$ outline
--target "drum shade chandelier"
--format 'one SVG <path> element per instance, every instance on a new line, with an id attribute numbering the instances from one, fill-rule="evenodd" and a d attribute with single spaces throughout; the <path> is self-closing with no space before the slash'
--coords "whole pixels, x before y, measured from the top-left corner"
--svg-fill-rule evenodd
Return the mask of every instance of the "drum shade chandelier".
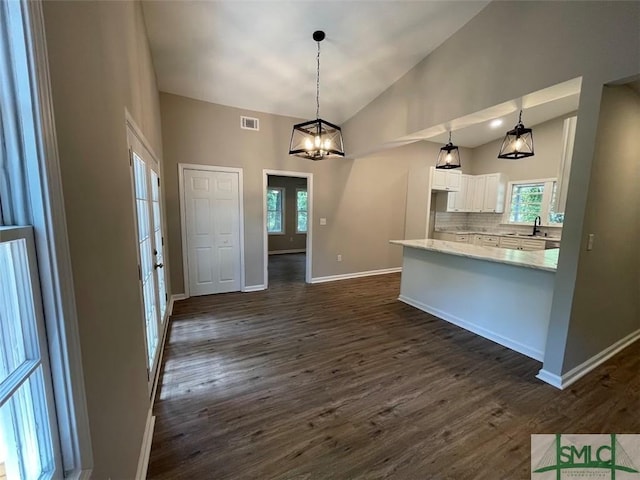
<path id="1" fill-rule="evenodd" d="M 316 119 L 294 125 L 291 138 L 289 154 L 303 158 L 313 160 L 320 160 L 329 157 L 345 157 L 342 135 L 340 127 L 320 118 L 319 113 L 320 105 L 319 101 L 320 79 L 320 43 L 325 37 L 324 31 L 315 31 L 313 34 L 313 40 L 317 42 L 317 70 L 316 93 Z"/>
<path id="2" fill-rule="evenodd" d="M 535 155 L 534 154 L 534 149 L 532 129 L 526 128 L 522 122 L 522 110 L 520 110 L 518 124 L 511 130 L 507 132 L 498 155 L 498 158 L 515 160 Z"/>
<path id="3" fill-rule="evenodd" d="M 451 138 L 451 132 L 449 132 L 449 142 L 441 148 L 438 157 L 436 165 L 436 169 L 449 169 L 460 168 L 461 166 L 459 150 L 458 146 L 453 145 Z"/>

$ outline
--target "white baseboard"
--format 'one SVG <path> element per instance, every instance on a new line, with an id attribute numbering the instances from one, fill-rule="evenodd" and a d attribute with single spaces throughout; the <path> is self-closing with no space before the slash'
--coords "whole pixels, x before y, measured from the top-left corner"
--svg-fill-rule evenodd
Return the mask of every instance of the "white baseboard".
<path id="1" fill-rule="evenodd" d="M 147 420 L 142 442 L 136 476 L 136 480 L 144 480 L 146 479 L 149 460 L 156 417 L 152 415 L 152 405 L 148 412 Z"/>
<path id="2" fill-rule="evenodd" d="M 266 288 L 264 284 L 260 284 L 262 285 L 257 285 L 245 286 L 241 291 L 246 293 L 249 292 L 253 292 L 265 290 Z"/>
<path id="3" fill-rule="evenodd" d="M 393 268 L 367 271 L 336 275 L 320 277 L 315 277 L 311 279 L 311 283 L 322 283 L 335 281 L 349 279 L 388 274 L 401 272 L 403 267 L 395 267 Z"/>
<path id="4" fill-rule="evenodd" d="M 295 253 L 306 253 L 306 249 L 291 249 L 289 250 L 283 250 L 269 251 L 268 254 L 269 255 L 290 254 Z"/>
<path id="5" fill-rule="evenodd" d="M 161 340 L 159 344 L 158 348 L 160 348 L 158 361 L 157 366 L 155 371 L 154 380 L 152 385 L 151 398 L 150 396 L 152 402 L 151 407 L 152 408 L 155 401 L 155 398 L 158 385 L 162 368 L 163 357 L 165 349 L 167 337 L 167 333 L 170 322 L 170 317 L 172 313 L 173 309 L 174 300 L 174 296 L 171 297 L 171 302 L 167 317 L 164 323 L 161 335 Z"/>
<path id="6" fill-rule="evenodd" d="M 543 361 L 544 356 L 544 352 L 530 347 L 521 343 L 474 324 L 413 299 L 400 295 L 398 299 L 403 302 L 420 310 L 424 311 L 481 336 L 487 339 L 539 361 Z"/>
<path id="7" fill-rule="evenodd" d="M 546 370 L 541 369 L 535 377 L 550 385 L 557 388 L 562 390 L 564 388 L 562 384 L 562 377 L 561 377 Z"/>
<path id="8" fill-rule="evenodd" d="M 179 294 L 175 294 L 171 295 L 171 299 L 172 303 L 176 301 L 184 300 L 188 298 L 189 298 L 185 293 L 181 293 Z"/>
<path id="9" fill-rule="evenodd" d="M 541 369 L 536 377 L 537 378 L 559 389 L 563 389 L 569 386 L 630 345 L 640 338 L 640 329 L 626 336 L 594 356 L 560 376 L 543 369 Z"/>
<path id="10" fill-rule="evenodd" d="M 86 469 L 84 470 L 74 470 L 71 472 L 64 472 L 66 473 L 65 480 L 90 480 L 92 472 L 92 469 Z"/>

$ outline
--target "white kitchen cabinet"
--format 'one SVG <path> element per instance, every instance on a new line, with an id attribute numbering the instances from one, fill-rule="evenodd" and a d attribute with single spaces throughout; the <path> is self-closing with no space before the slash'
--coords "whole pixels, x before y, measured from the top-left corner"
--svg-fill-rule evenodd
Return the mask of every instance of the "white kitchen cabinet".
<path id="1" fill-rule="evenodd" d="M 501 248 L 514 249 L 519 250 L 520 248 L 520 241 L 518 238 L 506 237 L 501 237 L 500 240 L 499 245 Z"/>
<path id="2" fill-rule="evenodd" d="M 546 244 L 545 240 L 530 239 L 524 238 L 502 237 L 500 239 L 499 246 L 502 248 L 506 248 L 510 249 L 531 251 L 540 250 L 544 250 Z"/>
<path id="3" fill-rule="evenodd" d="M 469 180 L 472 176 L 461 174 L 460 189 L 458 192 L 452 192 L 448 193 L 447 206 L 447 212 L 467 212 L 466 208 L 466 204 L 468 193 Z"/>
<path id="4" fill-rule="evenodd" d="M 484 206 L 486 185 L 486 176 L 483 175 L 479 176 L 474 176 L 474 191 L 472 203 L 472 212 L 482 212 Z"/>
<path id="5" fill-rule="evenodd" d="M 495 247 L 499 247 L 500 245 L 500 237 L 491 235 L 484 235 L 482 236 L 481 245 L 484 246 Z"/>
<path id="6" fill-rule="evenodd" d="M 457 192 L 461 187 L 461 172 L 458 170 L 453 170 L 435 169 L 435 167 L 430 167 L 431 171 L 431 189 L 435 190 Z"/>
<path id="7" fill-rule="evenodd" d="M 441 240 L 454 242 L 465 243 L 470 243 L 471 235 L 467 234 L 459 234 L 451 232 L 433 232 L 433 239 L 437 240 Z"/>
<path id="8" fill-rule="evenodd" d="M 436 240 L 452 241 L 456 241 L 456 235 L 455 233 L 443 232 L 434 232 L 433 235 L 433 239 Z"/>
<path id="9" fill-rule="evenodd" d="M 521 239 L 521 250 L 533 251 L 538 250 L 544 250 L 546 247 L 546 240 L 525 239 Z"/>
<path id="10" fill-rule="evenodd" d="M 473 212 L 474 197 L 475 193 L 476 185 L 476 176 L 466 175 L 467 178 L 466 183 L 466 192 L 464 200 L 464 212 Z M 464 181 L 465 175 L 463 175 L 462 182 L 463 188 L 465 188 L 465 184 Z"/>
<path id="11" fill-rule="evenodd" d="M 485 179 L 485 187 L 482 212 L 493 213 L 503 213 L 504 211 L 506 184 L 504 176 L 498 172 L 494 174 L 490 174 L 484 175 Z"/>

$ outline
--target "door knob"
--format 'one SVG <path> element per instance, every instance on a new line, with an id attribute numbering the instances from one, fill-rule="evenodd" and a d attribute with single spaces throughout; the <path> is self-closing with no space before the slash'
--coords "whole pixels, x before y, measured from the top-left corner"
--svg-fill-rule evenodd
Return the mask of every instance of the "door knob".
<path id="1" fill-rule="evenodd" d="M 154 264 L 154 269 L 163 268 L 164 264 L 163 266 L 163 263 L 158 263 L 160 264 Z"/>

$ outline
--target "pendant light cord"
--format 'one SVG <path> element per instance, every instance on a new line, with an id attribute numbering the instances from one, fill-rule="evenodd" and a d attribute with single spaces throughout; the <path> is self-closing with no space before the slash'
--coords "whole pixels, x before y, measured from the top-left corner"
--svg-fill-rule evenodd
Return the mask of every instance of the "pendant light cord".
<path id="1" fill-rule="evenodd" d="M 318 45 L 317 58 L 317 75 L 316 96 L 317 109 L 316 112 L 316 119 L 319 119 L 319 111 L 320 105 L 319 100 L 320 78 L 320 43 L 318 40 L 317 45 Z"/>

